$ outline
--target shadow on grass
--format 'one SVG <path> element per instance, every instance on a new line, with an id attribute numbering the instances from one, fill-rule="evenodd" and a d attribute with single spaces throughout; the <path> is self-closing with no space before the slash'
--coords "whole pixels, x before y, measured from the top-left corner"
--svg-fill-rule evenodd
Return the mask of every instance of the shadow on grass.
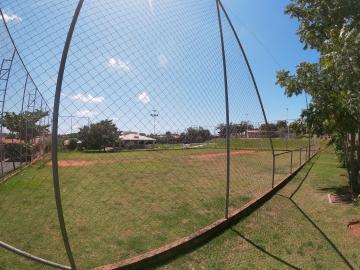
<path id="1" fill-rule="evenodd" d="M 352 191 L 350 187 L 348 186 L 333 186 L 335 187 L 324 188 L 318 189 L 323 192 L 330 193 L 332 199 L 334 203 L 350 204 L 354 204 L 356 196 Z"/>
<path id="2" fill-rule="evenodd" d="M 316 160 L 314 160 L 310 165 L 306 171 L 304 176 L 289 197 L 278 193 L 276 195 L 286 199 L 295 207 L 297 211 L 299 211 L 302 215 L 317 231 L 326 241 L 332 248 L 339 257 L 349 269 L 353 270 L 355 269 L 341 252 L 338 248 L 325 233 L 305 212 L 294 200 L 293 198 L 303 185 L 312 170 Z M 291 268 L 292 269 L 302 269 L 269 252 L 263 247 L 257 244 L 233 228 L 232 227 L 232 231 L 236 233 L 240 237 L 247 242 L 265 254 Z M 340 191 L 344 189 L 332 187 L 328 190 L 340 190 Z"/>
<path id="3" fill-rule="evenodd" d="M 233 228 L 231 230 L 244 240 L 256 248 L 260 251 L 271 257 L 276 260 L 286 265 L 292 269 L 300 269 L 298 270 L 302 269 L 291 264 L 277 256 L 267 251 L 262 247 L 258 245 L 254 242 L 247 238 L 242 234 Z"/>
<path id="4" fill-rule="evenodd" d="M 348 267 L 349 269 L 353 270 L 355 269 L 341 252 L 337 247 L 325 233 L 305 212 L 293 199 L 294 196 L 300 189 L 310 173 L 314 165 L 314 162 L 312 162 L 311 165 L 303 178 L 300 182 L 299 184 L 289 197 L 279 194 L 275 195 L 280 196 L 289 200 L 295 207 L 304 217 L 322 236 L 333 249 L 342 260 Z M 329 191 L 334 189 L 337 190 L 344 190 L 344 187 L 338 187 L 336 188 L 328 188 Z M 323 190 L 327 190 L 328 189 L 323 189 Z"/>

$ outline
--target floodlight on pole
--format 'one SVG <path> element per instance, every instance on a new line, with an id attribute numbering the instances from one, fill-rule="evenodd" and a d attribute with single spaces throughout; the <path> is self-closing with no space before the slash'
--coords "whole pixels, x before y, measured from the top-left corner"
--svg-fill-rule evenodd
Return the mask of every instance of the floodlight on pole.
<path id="1" fill-rule="evenodd" d="M 151 114 L 150 115 L 152 118 L 153 116 L 153 121 L 154 135 L 156 134 L 156 117 L 160 116 L 159 115 L 157 112 L 157 110 L 153 109 Z"/>

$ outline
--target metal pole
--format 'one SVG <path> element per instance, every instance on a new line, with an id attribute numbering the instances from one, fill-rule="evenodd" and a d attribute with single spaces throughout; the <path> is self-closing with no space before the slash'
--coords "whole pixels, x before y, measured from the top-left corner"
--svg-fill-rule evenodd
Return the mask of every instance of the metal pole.
<path id="1" fill-rule="evenodd" d="M 159 114 L 155 112 L 158 112 L 154 109 L 155 110 L 151 110 L 154 112 L 149 115 L 152 117 L 153 117 L 153 122 L 154 136 L 156 133 L 156 122 L 155 118 L 158 117 Z"/>
<path id="2" fill-rule="evenodd" d="M 226 149 L 227 153 L 226 158 L 227 156 L 226 162 L 227 166 L 226 177 L 226 182 L 225 203 L 225 218 L 228 218 L 229 199 L 230 185 L 230 141 L 229 118 L 229 113 L 228 90 L 227 71 L 226 60 L 224 40 L 220 10 L 219 4 L 221 4 L 219 0 L 216 0 L 219 28 L 221 40 L 222 59 L 223 65 L 224 86 L 225 94 L 225 98 L 226 120 Z"/>
<path id="3" fill-rule="evenodd" d="M 4 92 L 2 100 L 1 114 L 1 118 L 3 118 L 5 102 L 8 84 L 9 79 L 12 66 L 16 51 L 16 49 L 14 48 L 8 72 L 5 85 Z M 2 140 L 1 142 L 1 162 L 0 160 L 1 166 L 1 177 L 5 176 L 4 175 L 3 160 L 5 159 L 4 152 L 4 145 Z M 0 131 L 1 137 L 3 134 L 3 126 L 4 125 L 0 124 Z M 1 12 L 1 16 L 6 26 L 5 21 L 2 11 Z"/>
<path id="4" fill-rule="evenodd" d="M 47 265 L 54 268 L 66 270 L 71 270 L 71 268 L 67 266 L 63 265 L 50 261 L 40 258 L 22 250 L 16 248 L 4 242 L 0 241 L 0 247 L 1 247 L 7 250 L 16 254 L 24 257 L 31 260 L 42 264 Z"/>
<path id="5" fill-rule="evenodd" d="M 300 148 L 300 167 L 302 163 L 302 148 Z"/>
<path id="6" fill-rule="evenodd" d="M 291 160 L 290 169 L 290 173 L 292 173 L 293 167 L 293 152 L 291 149 L 291 153 L 290 151 L 291 155 L 291 157 L 290 162 Z"/>
<path id="7" fill-rule="evenodd" d="M 289 129 L 288 118 L 288 108 L 286 108 L 286 117 L 287 131 L 286 146 L 286 150 L 288 150 L 289 133 Z"/>
<path id="8" fill-rule="evenodd" d="M 76 266 L 74 258 L 72 252 L 66 229 L 62 205 L 59 179 L 58 168 L 58 123 L 59 113 L 60 97 L 61 93 L 65 67 L 69 49 L 74 31 L 84 0 L 79 0 L 78 4 L 74 13 L 64 46 L 58 74 L 55 96 L 54 103 L 53 119 L 52 136 L 52 156 L 53 178 L 54 191 L 57 209 L 58 217 L 59 222 L 61 230 L 63 240 L 67 255 L 72 269 L 75 270 Z"/>
<path id="9" fill-rule="evenodd" d="M 27 72 L 24 88 L 22 100 L 21 113 L 22 115 L 23 113 L 24 105 L 26 93 L 27 85 L 29 75 Z M 20 166 L 22 166 L 23 155 L 23 151 L 22 151 L 23 149 L 21 145 L 20 150 Z M 19 138 L 21 141 L 21 134 L 20 132 L 20 138 Z M 26 164 L 26 159 L 25 162 Z M 23 122 L 22 124 L 24 124 Z"/>
<path id="10" fill-rule="evenodd" d="M 308 136 L 308 140 L 309 154 L 308 158 L 310 161 L 310 152 L 311 138 L 311 134 L 309 121 L 307 121 L 308 123 L 307 122 Z M 307 94 L 305 93 L 306 105 L 308 111 L 309 108 L 308 103 Z"/>
<path id="11" fill-rule="evenodd" d="M 218 1 L 218 6 L 220 6 L 230 26 L 235 37 L 239 47 L 241 51 L 245 61 L 251 77 L 260 105 L 265 122 L 267 130 L 268 132 L 269 130 L 269 126 L 267 118 L 263 104 L 257 84 L 254 75 L 247 57 L 244 48 L 234 27 L 225 9 L 220 0 L 216 0 Z M 272 139 L 270 134 L 269 139 L 272 153 L 273 157 L 273 170 L 275 169 L 275 156 L 274 158 L 275 153 Z M 275 172 L 273 171 L 273 180 L 274 182 L 274 178 Z M 221 14 L 218 11 L 219 15 Z"/>
<path id="12" fill-rule="evenodd" d="M 274 188 L 275 181 L 275 177 L 276 163 L 275 164 L 276 160 L 276 156 L 274 154 L 273 156 L 273 161 L 272 176 L 272 188 Z"/>

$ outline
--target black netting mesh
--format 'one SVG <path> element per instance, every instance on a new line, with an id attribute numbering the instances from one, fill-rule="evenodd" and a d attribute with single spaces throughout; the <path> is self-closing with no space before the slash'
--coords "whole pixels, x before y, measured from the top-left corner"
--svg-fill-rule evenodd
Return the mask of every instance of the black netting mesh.
<path id="1" fill-rule="evenodd" d="M 51 146 L 58 151 L 58 166 L 64 216 L 73 256 L 79 269 L 86 269 L 135 256 L 186 236 L 237 210 L 266 192 L 305 162 L 309 156 L 309 142 L 307 137 L 296 137 L 293 132 L 277 122 L 268 124 L 265 119 L 257 92 L 244 55 L 221 5 L 218 18 L 216 1 L 169 0 L 99 1 L 85 1 L 78 19 L 69 51 L 62 86 L 58 119 L 58 145 L 51 145 L 52 114 L 58 70 L 65 40 L 76 5 L 75 1 L 11 1 L 1 4 L 6 25 L 1 21 L 0 61 L 2 61 L 0 98 L 3 106 L 1 121 L 1 154 L 2 182 L 0 186 L 0 240 L 36 256 L 65 265 L 69 264 L 66 257 L 56 216 L 52 182 Z M 226 97 L 219 18 L 221 21 L 226 71 L 229 116 L 228 123 L 226 117 Z M 0 253 L 0 264 L 22 266 L 23 260 Z M 229 197 L 226 201 L 227 179 L 229 179 Z M 311 149 L 311 155 L 317 151 L 315 144 Z"/>

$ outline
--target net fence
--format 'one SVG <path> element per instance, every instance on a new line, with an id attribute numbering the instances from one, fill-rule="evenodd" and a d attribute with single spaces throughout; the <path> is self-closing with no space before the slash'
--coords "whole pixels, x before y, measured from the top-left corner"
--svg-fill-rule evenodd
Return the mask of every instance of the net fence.
<path id="1" fill-rule="evenodd" d="M 297 135 L 287 120 L 268 122 L 255 81 L 242 46 L 222 4 L 218 1 L 198 0 L 165 1 L 84 1 L 70 44 L 60 92 L 56 92 L 56 83 L 65 40 L 76 6 L 72 1 L 35 1 L 29 6 L 23 1 L 6 1 L 2 9 L 0 55 L 2 63 L 0 96 L 3 107 L 1 117 L 1 161 L 3 182 L 0 186 L 0 239 L 3 247 L 7 244 L 46 260 L 48 265 L 60 268 L 87 269 L 135 256 L 187 236 L 222 218 L 227 218 L 251 201 L 268 191 L 303 164 L 317 151 L 317 143 L 306 134 Z M 0 264 L 20 267 L 30 264 L 0 250 Z M 59 98 L 59 113 L 52 107 L 57 94 Z M 51 149 L 56 156 L 55 169 L 51 162 Z M 61 194 L 61 201 L 54 201 L 53 180 L 56 196 Z M 50 134 L 56 119 L 56 133 Z M 7 176 L 10 171 L 15 171 L 15 175 Z M 51 174 L 58 170 L 58 177 Z M 59 191 L 55 185 L 59 179 Z"/>

